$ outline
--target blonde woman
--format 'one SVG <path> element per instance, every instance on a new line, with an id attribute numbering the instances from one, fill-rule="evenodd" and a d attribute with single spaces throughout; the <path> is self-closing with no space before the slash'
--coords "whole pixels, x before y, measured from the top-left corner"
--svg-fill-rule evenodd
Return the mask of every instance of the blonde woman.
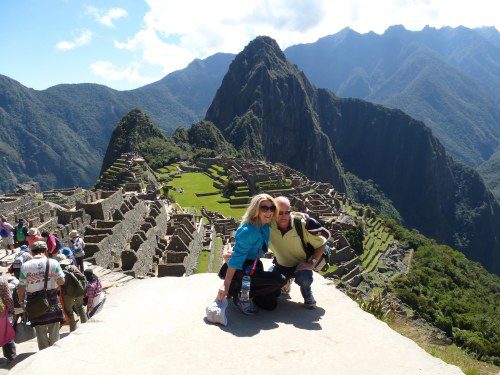
<path id="1" fill-rule="evenodd" d="M 222 269 L 220 275 L 224 281 L 218 292 L 218 299 L 221 300 L 227 296 L 233 297 L 234 302 L 245 315 L 255 315 L 258 311 L 253 302 L 260 307 L 267 310 L 273 310 L 277 304 L 277 298 L 286 280 L 281 274 L 264 271 L 260 257 L 267 252 L 269 247 L 270 223 L 277 218 L 277 206 L 274 198 L 267 194 L 259 194 L 253 197 L 239 227 L 236 232 L 234 248 L 226 267 Z M 245 275 L 250 276 L 250 300 L 241 302 L 238 295 L 241 289 L 242 280 Z"/>

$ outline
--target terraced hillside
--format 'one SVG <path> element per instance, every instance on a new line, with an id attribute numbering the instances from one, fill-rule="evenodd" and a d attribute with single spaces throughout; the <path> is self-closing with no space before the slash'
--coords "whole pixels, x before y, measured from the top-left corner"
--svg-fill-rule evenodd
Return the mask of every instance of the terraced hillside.
<path id="1" fill-rule="evenodd" d="M 158 184 L 154 174 L 142 157 L 134 154 L 123 154 L 119 157 L 102 173 L 95 186 L 98 189 L 113 191 L 121 187 L 122 187 L 127 191 L 143 191 L 150 185 L 155 186 Z"/>

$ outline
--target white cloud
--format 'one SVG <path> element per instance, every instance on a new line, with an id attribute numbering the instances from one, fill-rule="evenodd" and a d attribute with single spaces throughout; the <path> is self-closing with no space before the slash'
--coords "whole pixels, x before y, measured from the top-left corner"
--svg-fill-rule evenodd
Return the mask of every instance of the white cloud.
<path id="1" fill-rule="evenodd" d="M 126 67 L 122 69 L 119 68 L 112 63 L 108 61 L 101 61 L 94 62 L 90 67 L 92 72 L 96 75 L 104 78 L 110 81 L 119 81 L 126 80 L 135 83 L 144 84 L 152 81 L 154 79 L 151 77 L 145 76 L 140 73 L 142 66 L 140 63 L 135 62 L 131 63 Z"/>
<path id="2" fill-rule="evenodd" d="M 114 27 L 113 21 L 120 18 L 125 17 L 128 15 L 127 11 L 122 8 L 112 8 L 107 11 L 93 7 L 88 6 L 87 9 L 87 13 L 93 15 L 96 21 L 108 27 Z"/>
<path id="3" fill-rule="evenodd" d="M 89 44 L 91 41 L 93 34 L 90 30 L 85 29 L 81 31 L 79 35 L 75 37 L 73 41 L 61 41 L 56 44 L 56 48 L 60 50 L 66 51 L 69 50 L 85 45 Z"/>
<path id="4" fill-rule="evenodd" d="M 293 44 L 313 42 L 321 37 L 335 33 L 347 26 L 359 32 L 374 31 L 381 34 L 387 27 L 396 24 L 403 24 L 407 29 L 416 30 L 428 25 L 440 27 L 445 25 L 475 27 L 483 25 L 495 25 L 500 30 L 498 5 L 493 0 L 476 0 L 472 2 L 459 2 L 451 0 L 254 0 L 225 0 L 211 1 L 185 0 L 178 2 L 159 0 L 146 0 L 150 9 L 144 16 L 143 27 L 128 39 L 113 42 L 116 48 L 131 52 L 134 60 L 140 62 L 142 71 L 159 68 L 159 74 L 149 74 L 155 80 L 172 71 L 184 67 L 194 58 L 203 58 L 217 52 L 227 52 L 238 53 L 251 40 L 258 35 L 268 35 L 276 39 L 283 49 Z"/>

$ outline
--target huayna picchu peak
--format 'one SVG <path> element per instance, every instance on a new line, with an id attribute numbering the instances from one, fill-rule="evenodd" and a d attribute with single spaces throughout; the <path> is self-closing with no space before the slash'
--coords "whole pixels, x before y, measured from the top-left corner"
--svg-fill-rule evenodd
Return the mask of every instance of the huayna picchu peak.
<path id="1" fill-rule="evenodd" d="M 206 119 L 214 123 L 239 152 L 254 157 L 262 157 L 272 162 L 283 162 L 317 180 L 331 182 L 341 191 L 350 191 L 343 169 L 362 179 L 374 181 L 392 202 L 401 215 L 405 225 L 416 228 L 425 234 L 461 250 L 469 257 L 478 261 L 494 272 L 500 272 L 500 206 L 476 172 L 455 162 L 446 154 L 445 149 L 423 122 L 414 119 L 399 110 L 390 109 L 358 99 L 340 99 L 327 89 L 316 89 L 300 71 L 288 61 L 276 42 L 268 37 L 257 37 L 233 60 L 212 103 L 207 112 Z"/>
<path id="2" fill-rule="evenodd" d="M 249 157 L 264 158 L 273 162 L 282 162 L 307 173 L 314 179 L 333 182 L 340 191 L 346 191 L 347 185 L 341 164 L 332 147 L 329 139 L 323 132 L 314 110 L 312 101 L 315 90 L 309 82 L 294 66 L 289 63 L 276 42 L 271 38 L 261 36 L 252 41 L 232 62 L 213 101 L 206 114 L 206 120 L 213 122 L 222 132 L 226 139 L 233 144 L 238 151 Z"/>

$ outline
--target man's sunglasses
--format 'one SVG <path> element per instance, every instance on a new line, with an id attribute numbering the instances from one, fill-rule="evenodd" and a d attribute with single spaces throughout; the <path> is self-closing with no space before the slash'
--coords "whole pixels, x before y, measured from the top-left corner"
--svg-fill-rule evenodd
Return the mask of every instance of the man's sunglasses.
<path id="1" fill-rule="evenodd" d="M 269 212 L 267 211 L 275 212 L 276 210 L 276 206 L 272 206 L 262 205 L 264 206 L 260 206 L 260 210 L 262 210 L 264 212 Z"/>
<path id="2" fill-rule="evenodd" d="M 289 210 L 285 211 L 279 211 L 279 215 L 281 216 L 286 215 L 290 215 L 291 211 Z"/>

